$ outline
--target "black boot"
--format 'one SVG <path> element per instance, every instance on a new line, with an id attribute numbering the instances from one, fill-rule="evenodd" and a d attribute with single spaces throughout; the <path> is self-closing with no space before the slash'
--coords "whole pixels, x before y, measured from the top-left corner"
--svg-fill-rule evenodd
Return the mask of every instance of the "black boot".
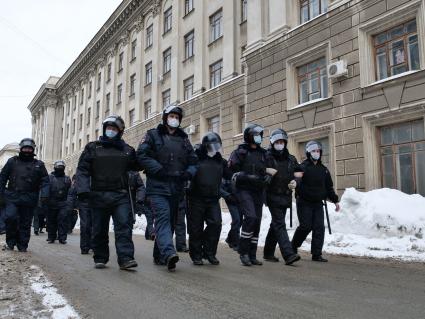
<path id="1" fill-rule="evenodd" d="M 215 265 L 219 265 L 220 262 L 219 261 L 215 256 L 207 256 L 207 260 L 208 260 L 210 264 Z"/>
<path id="2" fill-rule="evenodd" d="M 271 262 L 279 262 L 279 259 L 277 257 L 273 256 L 265 256 L 262 258 L 266 261 Z"/>
<path id="3" fill-rule="evenodd" d="M 294 254 L 290 256 L 286 259 L 285 260 L 285 264 L 287 265 L 291 265 L 296 262 L 300 260 L 301 258 L 298 254 Z"/>
<path id="4" fill-rule="evenodd" d="M 131 268 L 134 268 L 138 266 L 137 262 L 134 260 L 129 260 L 119 265 L 120 269 L 123 270 L 127 270 Z"/>
<path id="5" fill-rule="evenodd" d="M 176 254 L 172 254 L 174 255 L 170 255 L 167 259 L 167 267 L 170 272 L 174 272 L 176 268 L 176 264 L 179 260 L 179 256 Z"/>
<path id="6" fill-rule="evenodd" d="M 250 260 L 252 265 L 256 265 L 258 266 L 263 265 L 263 263 L 257 259 L 255 258 L 256 259 L 252 259 Z"/>
<path id="7" fill-rule="evenodd" d="M 52 239 L 51 239 L 47 239 L 47 242 L 48 244 L 52 244 L 56 241 Z"/>
<path id="8" fill-rule="evenodd" d="M 199 258 L 195 258 L 192 260 L 194 265 L 199 266 L 204 265 L 203 261 L 201 261 L 203 260 Z"/>
<path id="9" fill-rule="evenodd" d="M 247 266 L 252 266 L 251 259 L 250 261 L 249 255 L 240 255 L 240 258 L 242 265 Z"/>
<path id="10" fill-rule="evenodd" d="M 296 247 L 295 246 L 293 242 L 291 242 L 291 245 L 294 252 L 296 255 L 298 252 L 298 248 Z"/>
<path id="11" fill-rule="evenodd" d="M 38 230 L 34 230 L 34 233 L 37 237 L 39 235 L 39 231 Z"/>
<path id="12" fill-rule="evenodd" d="M 312 258 L 313 261 L 320 262 L 328 262 L 328 260 L 321 255 L 313 255 Z"/>

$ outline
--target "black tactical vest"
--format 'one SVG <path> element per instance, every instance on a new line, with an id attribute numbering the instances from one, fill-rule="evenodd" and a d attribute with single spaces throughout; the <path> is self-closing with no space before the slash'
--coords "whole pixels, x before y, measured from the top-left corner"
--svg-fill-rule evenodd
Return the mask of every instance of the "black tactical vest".
<path id="1" fill-rule="evenodd" d="M 212 159 L 206 159 L 201 161 L 200 161 L 198 170 L 191 184 L 191 193 L 206 197 L 220 197 L 220 189 L 223 173 L 223 162 Z"/>
<path id="2" fill-rule="evenodd" d="M 25 161 L 19 160 L 16 156 L 14 163 L 10 176 L 8 184 L 8 190 L 16 192 L 37 192 L 39 189 L 41 178 L 40 170 L 41 166 L 40 162 L 36 160 L 29 161 Z"/>
<path id="3" fill-rule="evenodd" d="M 162 136 L 162 145 L 158 147 L 157 152 L 157 159 L 160 164 L 164 167 L 171 176 L 175 175 L 178 176 L 178 173 L 185 170 L 187 167 L 187 151 L 185 145 L 185 140 L 181 136 L 171 135 L 166 134 Z"/>
<path id="4" fill-rule="evenodd" d="M 278 194 L 287 195 L 288 189 L 287 185 L 288 185 L 291 180 L 290 171 L 290 161 L 287 159 L 281 161 L 275 160 L 275 168 L 278 171 L 274 177 L 273 176 L 272 182 L 269 187 L 270 192 L 272 192 Z"/>
<path id="5" fill-rule="evenodd" d="M 264 153 L 259 150 L 251 150 L 249 151 L 248 151 L 244 158 L 241 170 L 245 173 L 250 175 L 263 176 L 265 175 L 266 166 Z"/>
<path id="6" fill-rule="evenodd" d="M 104 147 L 96 143 L 95 156 L 92 162 L 91 189 L 95 191 L 110 191 L 123 190 L 128 188 L 128 177 L 127 173 L 130 160 L 129 154 L 125 150 L 121 150 L 113 147 Z"/>
<path id="7" fill-rule="evenodd" d="M 50 199 L 58 201 L 66 201 L 68 193 L 69 190 L 71 185 L 71 181 L 69 177 L 64 175 L 59 177 L 55 176 L 54 174 L 50 174 L 49 178 L 50 182 Z"/>

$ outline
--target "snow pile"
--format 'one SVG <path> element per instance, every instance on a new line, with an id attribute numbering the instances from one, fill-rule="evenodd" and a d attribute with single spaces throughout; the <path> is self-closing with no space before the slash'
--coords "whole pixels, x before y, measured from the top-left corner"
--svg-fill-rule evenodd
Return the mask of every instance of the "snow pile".
<path id="1" fill-rule="evenodd" d="M 42 271 L 38 266 L 32 265 L 30 268 L 31 272 L 28 278 L 30 284 L 33 291 L 42 297 L 42 302 L 45 307 L 51 312 L 51 318 L 56 319 L 76 319 L 80 318 L 79 316 L 73 308 L 62 295 L 59 294 L 53 283 L 48 280 L 44 275 Z"/>

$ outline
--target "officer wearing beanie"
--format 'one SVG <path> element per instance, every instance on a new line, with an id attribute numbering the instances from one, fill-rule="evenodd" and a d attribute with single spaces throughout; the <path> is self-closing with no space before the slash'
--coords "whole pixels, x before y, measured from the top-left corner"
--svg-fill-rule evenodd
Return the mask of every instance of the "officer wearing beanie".
<path id="1" fill-rule="evenodd" d="M 47 206 L 47 227 L 48 237 L 47 242 L 52 244 L 57 238 L 61 244 L 66 244 L 67 235 L 69 227 L 67 198 L 69 190 L 71 186 L 71 179 L 65 173 L 65 162 L 61 160 L 54 163 L 54 171 L 49 175 L 50 185 L 50 189 L 49 198 Z"/>
<path id="2" fill-rule="evenodd" d="M 290 265 L 299 260 L 300 256 L 294 252 L 287 233 L 285 219 L 287 209 L 291 207 L 292 203 L 292 190 L 296 187 L 296 183 L 294 173 L 302 171 L 295 157 L 288 152 L 287 145 L 288 137 L 286 132 L 282 129 L 275 129 L 270 136 L 270 147 L 267 151 L 267 167 L 272 168 L 276 170 L 271 182 L 266 191 L 266 203 L 269 208 L 272 219 L 271 224 L 266 239 L 264 250 L 264 260 L 277 262 L 278 258 L 274 256 L 276 245 L 278 243 L 283 258 L 286 264 Z"/>
<path id="3" fill-rule="evenodd" d="M 168 271 L 175 271 L 179 257 L 173 244 L 173 236 L 180 202 L 184 195 L 184 183 L 192 179 L 196 172 L 198 160 L 186 133 L 180 127 L 183 116 L 183 111 L 181 107 L 173 104 L 165 108 L 162 115 L 163 122 L 156 128 L 148 131 L 139 146 L 137 152 L 138 161 L 143 168 L 147 177 L 146 186 L 147 201 L 151 209 L 154 218 L 155 240 L 153 254 L 155 265 L 167 265 Z"/>
<path id="4" fill-rule="evenodd" d="M 137 266 L 134 256 L 134 246 L 132 238 L 133 218 L 129 194 L 128 171 L 138 171 L 139 167 L 136 160 L 135 150 L 122 139 L 125 125 L 121 117 L 117 116 L 109 116 L 103 122 L 103 134 L 98 141 L 88 143 L 80 157 L 76 174 L 76 188 L 78 199 L 82 201 L 87 201 L 92 213 L 92 246 L 94 253 L 95 268 L 105 268 L 109 258 L 108 235 L 110 218 L 112 217 L 114 225 L 115 243 L 120 269 L 126 270 Z"/>
<path id="5" fill-rule="evenodd" d="M 40 196 L 41 203 L 46 203 L 49 193 L 49 180 L 47 171 L 43 162 L 36 159 L 34 151 L 36 146 L 34 141 L 30 138 L 25 138 L 19 143 L 20 149 L 19 155 L 10 158 L 2 169 L 0 175 L 0 207 L 4 207 L 4 216 L 6 227 L 6 244 L 3 249 L 6 250 L 13 250 L 16 245 L 20 252 L 26 252 L 30 238 L 32 217 Z"/>
<path id="6" fill-rule="evenodd" d="M 322 256 L 322 250 L 324 242 L 325 231 L 324 220 L 323 201 L 328 199 L 336 205 L 336 212 L 340 210 L 338 195 L 334 191 L 332 179 L 328 169 L 321 163 L 322 151 L 322 146 L 320 142 L 314 141 L 309 141 L 306 145 L 305 150 L 307 158 L 301 165 L 303 172 L 302 178 L 298 180 L 298 184 L 296 192 L 297 204 L 297 214 L 300 223 L 296 230 L 292 240 L 292 245 L 295 252 L 302 244 L 310 232 L 312 232 L 311 251 L 313 261 L 322 262 L 329 261 Z"/>

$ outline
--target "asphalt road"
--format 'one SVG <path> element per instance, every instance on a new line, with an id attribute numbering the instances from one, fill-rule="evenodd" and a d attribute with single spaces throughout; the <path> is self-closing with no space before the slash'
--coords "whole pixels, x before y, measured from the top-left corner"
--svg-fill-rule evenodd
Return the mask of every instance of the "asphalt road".
<path id="1" fill-rule="evenodd" d="M 242 267 L 235 252 L 223 245 L 219 247 L 218 257 L 222 264 L 218 266 L 206 265 L 198 267 L 192 265 L 188 254 L 181 254 L 176 273 L 169 273 L 165 267 L 155 266 L 152 261 L 152 242 L 147 241 L 141 236 L 135 236 L 136 258 L 139 264 L 136 272 L 120 271 L 116 262 L 115 248 L 111 237 L 111 258 L 108 269 L 94 270 L 92 256 L 80 255 L 78 234 L 69 236 L 67 245 L 49 245 L 45 242 L 46 236 L 32 237 L 30 244 L 30 254 L 34 263 L 40 264 L 47 276 L 58 285 L 61 293 L 65 295 L 83 318 L 162 318 L 361 318 L 425 318 L 425 264 L 409 264 L 367 259 L 336 256 L 329 256 L 330 262 L 325 264 L 312 262 L 307 254 L 302 254 L 303 259 L 295 266 L 286 266 L 282 263 L 266 263 L 262 266 Z"/>

